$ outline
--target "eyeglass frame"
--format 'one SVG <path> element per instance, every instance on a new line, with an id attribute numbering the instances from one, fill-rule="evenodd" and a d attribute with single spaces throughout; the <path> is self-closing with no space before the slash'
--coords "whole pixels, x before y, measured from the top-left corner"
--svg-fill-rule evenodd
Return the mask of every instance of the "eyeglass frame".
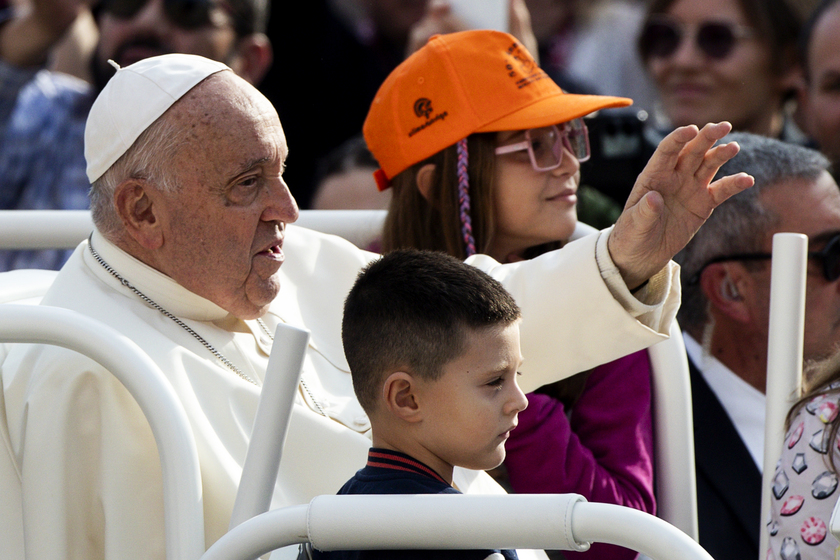
<path id="1" fill-rule="evenodd" d="M 504 155 L 520 151 L 527 150 L 532 167 L 536 172 L 546 172 L 560 167 L 563 162 L 563 148 L 567 148 L 572 155 L 580 162 L 584 162 L 590 159 L 591 153 L 588 132 L 588 128 L 580 117 L 563 123 L 559 126 L 556 124 L 545 127 L 532 128 L 525 131 L 525 140 L 521 142 L 495 147 L 495 155 Z M 559 145 L 559 153 L 556 153 L 557 163 L 548 167 L 540 167 L 537 163 L 531 139 L 532 130 L 553 129 L 558 139 L 552 147 L 552 152 Z M 583 158 L 577 156 L 569 138 L 572 133 L 579 133 L 583 138 L 586 154 Z M 577 131 L 565 125 L 573 121 L 580 121 L 580 127 Z"/>
<path id="2" fill-rule="evenodd" d="M 643 60 L 647 60 L 651 58 L 670 58 L 679 50 L 687 36 L 686 29 L 693 29 L 692 37 L 696 48 L 705 56 L 714 60 L 724 60 L 732 54 L 738 41 L 756 36 L 756 29 L 752 26 L 730 21 L 709 19 L 696 24 L 690 24 L 684 23 L 666 14 L 653 14 L 645 23 L 639 35 L 639 47 Z M 662 55 L 654 54 L 652 49 L 646 48 L 644 39 L 648 29 L 653 24 L 669 27 L 677 34 L 677 41 L 672 51 Z M 725 28 L 731 33 L 732 42 L 727 51 L 721 55 L 712 54 L 701 44 L 700 35 L 703 28 L 708 29 L 713 26 L 719 26 Z"/>
<path id="3" fill-rule="evenodd" d="M 252 22 L 253 14 L 244 12 L 251 12 L 247 2 L 230 2 L 226 0 L 205 0 L 198 2 L 191 0 L 163 0 L 163 14 L 172 24 L 181 29 L 188 30 L 200 29 L 214 24 L 213 17 L 213 9 L 218 8 L 228 15 L 230 23 L 238 37 L 243 37 L 254 33 L 254 27 Z M 190 3 L 207 5 L 206 15 L 199 24 L 187 25 L 173 18 L 166 6 L 179 4 L 180 3 Z M 137 5 L 132 13 L 124 13 L 116 12 L 109 8 L 114 0 L 103 0 L 95 6 L 95 14 L 106 13 L 118 19 L 127 20 L 136 16 L 152 0 L 136 0 Z"/>
<path id="4" fill-rule="evenodd" d="M 806 254 L 809 259 L 813 258 L 820 261 L 822 274 L 826 281 L 831 282 L 837 281 L 840 277 L 840 266 L 837 266 L 837 275 L 832 278 L 832 274 L 829 269 L 829 265 L 827 261 L 833 250 L 838 255 L 838 264 L 840 264 L 840 233 L 837 233 L 829 238 L 825 246 L 820 251 L 810 251 Z M 772 258 L 772 253 L 743 253 L 717 257 L 713 258 L 708 261 L 693 275 L 687 280 L 686 285 L 690 286 L 698 284 L 703 271 L 710 265 L 730 261 L 750 261 L 767 260 Z"/>

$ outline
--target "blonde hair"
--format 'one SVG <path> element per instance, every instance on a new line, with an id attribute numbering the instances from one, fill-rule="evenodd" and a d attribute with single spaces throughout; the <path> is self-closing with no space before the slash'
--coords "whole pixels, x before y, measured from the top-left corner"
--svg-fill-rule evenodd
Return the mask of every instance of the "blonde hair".
<path id="1" fill-rule="evenodd" d="M 802 395 L 792 407 L 786 418 L 785 427 L 786 431 L 790 429 L 794 417 L 814 398 L 821 395 L 840 394 L 840 349 L 827 358 L 806 364 L 802 381 Z M 824 441 L 836 441 L 840 426 L 840 414 L 830 422 L 829 435 Z M 832 446 L 827 456 L 829 467 L 834 473 L 838 473 L 834 455 L 834 447 Z"/>

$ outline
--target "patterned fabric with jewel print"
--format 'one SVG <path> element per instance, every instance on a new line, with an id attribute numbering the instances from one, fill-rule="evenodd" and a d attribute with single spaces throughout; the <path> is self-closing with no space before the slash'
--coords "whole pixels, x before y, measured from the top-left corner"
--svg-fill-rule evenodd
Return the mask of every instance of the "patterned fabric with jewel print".
<path id="1" fill-rule="evenodd" d="M 840 557 L 840 544 L 828 531 L 828 522 L 838 497 L 838 476 L 834 464 L 839 464 L 840 450 L 836 430 L 831 430 L 840 410 L 840 383 L 835 381 L 823 391 L 811 396 L 791 415 L 780 460 L 777 464 L 772 488 L 771 515 L 766 526 L 770 536 L 766 560 L 833 560 Z M 830 454 L 834 456 L 833 465 Z"/>

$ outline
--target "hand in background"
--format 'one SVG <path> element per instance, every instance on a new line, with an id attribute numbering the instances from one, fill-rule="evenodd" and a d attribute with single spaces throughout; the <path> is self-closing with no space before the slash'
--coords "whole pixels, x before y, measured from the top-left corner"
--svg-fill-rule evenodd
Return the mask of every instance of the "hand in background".
<path id="1" fill-rule="evenodd" d="M 408 56 L 426 44 L 431 37 L 437 34 L 442 34 L 468 30 L 470 26 L 455 15 L 448 0 L 430 0 L 423 18 L 414 25 L 410 32 L 405 55 Z M 539 63 L 538 56 L 538 43 L 532 28 L 530 15 L 524 0 L 509 0 L 509 32 L 519 40 Z"/>

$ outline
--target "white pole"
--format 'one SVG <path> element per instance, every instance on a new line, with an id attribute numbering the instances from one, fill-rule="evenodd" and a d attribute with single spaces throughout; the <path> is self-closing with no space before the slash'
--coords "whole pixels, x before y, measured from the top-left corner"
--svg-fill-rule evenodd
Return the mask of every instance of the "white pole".
<path id="1" fill-rule="evenodd" d="M 799 396 L 803 362 L 803 340 L 808 239 L 806 235 L 790 233 L 778 233 L 773 236 L 773 255 L 772 259 L 766 395 L 765 441 L 762 483 L 759 560 L 766 559 L 769 537 L 766 525 L 769 521 L 771 492 L 776 464 L 782 451 L 785 419 L 790 408 Z"/>
<path id="2" fill-rule="evenodd" d="M 280 323 L 277 327 L 255 418 L 229 527 L 231 529 L 250 518 L 268 511 L 276 482 L 284 444 L 301 374 L 301 369 L 310 334 L 307 330 Z"/>

